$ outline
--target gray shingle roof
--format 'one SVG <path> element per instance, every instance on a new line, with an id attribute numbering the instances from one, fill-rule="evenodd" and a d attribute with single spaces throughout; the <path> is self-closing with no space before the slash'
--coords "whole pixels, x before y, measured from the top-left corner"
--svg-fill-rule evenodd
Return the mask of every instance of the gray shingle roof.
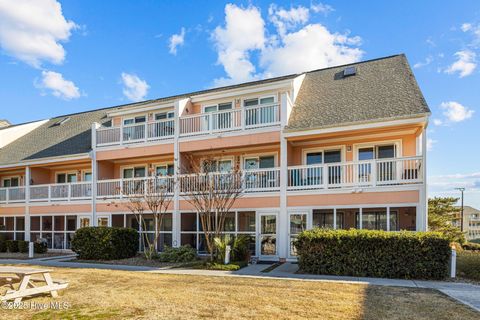
<path id="1" fill-rule="evenodd" d="M 366 122 L 396 119 L 429 114 L 430 110 L 419 88 L 405 56 L 403 54 L 384 58 L 351 64 L 356 67 L 356 75 L 343 78 L 339 76 L 346 66 L 341 66 L 307 72 L 294 106 L 286 130 L 291 131 L 309 129 L 317 129 Z"/>
<path id="2" fill-rule="evenodd" d="M 106 115 L 108 109 L 94 111 L 57 117 L 56 117 L 9 144 L 0 150 L 0 165 L 13 164 L 28 160 L 85 153 L 91 151 L 91 129 L 92 123 L 96 122 L 103 123 L 108 122 Z M 60 126 L 55 124 L 66 118 L 71 118 Z"/>

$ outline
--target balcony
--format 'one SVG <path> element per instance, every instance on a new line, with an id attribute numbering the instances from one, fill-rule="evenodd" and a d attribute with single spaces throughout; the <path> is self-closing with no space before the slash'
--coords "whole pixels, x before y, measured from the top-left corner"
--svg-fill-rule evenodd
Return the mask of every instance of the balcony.
<path id="1" fill-rule="evenodd" d="M 423 183 L 423 157 L 406 157 L 391 159 L 380 159 L 364 161 L 297 166 L 288 167 L 287 191 L 310 190 L 338 190 L 345 189 L 411 185 Z M 147 189 L 147 183 L 154 181 L 155 185 L 173 194 L 175 189 L 174 176 L 141 178 L 101 180 L 97 182 L 97 199 L 119 199 L 128 195 L 143 194 Z M 79 182 L 74 183 L 39 185 L 30 185 L 30 203 L 88 200 L 92 199 L 92 182 Z M 245 193 L 280 192 L 280 168 L 267 168 L 241 171 L 241 179 Z M 206 182 L 220 189 L 230 181 L 231 173 L 225 172 L 216 172 L 212 173 L 192 174 L 179 174 L 179 191 L 182 196 L 200 190 L 205 190 Z M 0 204 L 25 203 L 26 195 L 26 187 L 11 187 L 9 188 L 0 188 Z"/>
<path id="2" fill-rule="evenodd" d="M 332 189 L 373 187 L 415 184 L 423 182 L 422 171 L 422 157 L 406 157 L 408 158 L 380 159 L 363 161 L 314 165 L 297 166 L 288 168 L 288 190 Z"/>
<path id="3" fill-rule="evenodd" d="M 215 133 L 246 130 L 278 125 L 280 123 L 279 104 L 271 104 L 265 105 L 247 107 L 240 109 L 234 109 L 212 112 L 189 115 L 180 117 L 180 126 L 179 137 L 185 137 Z M 173 139 L 175 132 L 175 128 L 174 119 L 165 119 L 153 122 L 134 124 L 112 127 L 101 127 L 96 130 L 95 134 L 97 147 L 119 145 L 123 145 Z"/>
<path id="4" fill-rule="evenodd" d="M 183 137 L 205 134 L 223 132 L 242 130 L 247 130 L 276 125 L 280 124 L 279 105 L 277 104 L 265 105 L 247 107 L 240 109 L 234 109 L 184 116 L 180 118 L 180 136 Z"/>
<path id="5" fill-rule="evenodd" d="M 138 143 L 142 142 L 155 141 L 174 138 L 174 119 L 165 119 L 149 123 L 145 123 L 126 125 L 119 127 L 101 127 L 96 130 L 96 136 L 97 146 L 101 146 L 120 145 Z"/>

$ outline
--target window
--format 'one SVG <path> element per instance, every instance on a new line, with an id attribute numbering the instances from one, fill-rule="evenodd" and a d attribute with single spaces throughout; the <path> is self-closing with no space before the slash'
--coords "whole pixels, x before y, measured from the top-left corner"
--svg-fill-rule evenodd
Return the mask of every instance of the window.
<path id="1" fill-rule="evenodd" d="M 327 171 L 328 177 L 323 177 L 323 170 L 318 168 L 306 171 L 302 181 L 297 178 L 299 177 L 294 177 L 294 180 L 299 181 L 305 185 L 317 185 L 323 183 L 324 179 L 328 179 L 328 184 L 333 185 L 341 183 L 342 179 L 342 173 L 341 166 L 333 166 L 329 165 Z M 337 163 L 341 162 L 342 158 L 341 154 L 341 150 L 325 150 L 323 151 L 315 151 L 306 153 L 305 157 L 305 161 L 307 165 L 317 165 L 324 164 Z"/>
<path id="2" fill-rule="evenodd" d="M 275 159 L 274 155 L 269 155 L 267 156 L 249 157 L 244 159 L 244 168 L 248 170 L 249 169 L 255 169 L 274 168 L 275 166 Z"/>
<path id="3" fill-rule="evenodd" d="M 379 145 L 368 147 L 363 147 L 358 149 L 358 160 L 362 161 L 363 160 L 383 159 L 394 158 L 396 157 L 396 145 L 392 144 L 388 145 Z"/>
<path id="4" fill-rule="evenodd" d="M 212 160 L 204 160 L 203 163 L 202 167 L 204 172 L 206 173 L 213 172 L 228 172 L 232 170 L 232 163 L 233 163 L 232 159 L 216 159 Z"/>
<path id="5" fill-rule="evenodd" d="M 19 177 L 11 177 L 9 178 L 4 178 L 2 183 L 3 187 L 18 187 L 19 185 Z"/>
<path id="6" fill-rule="evenodd" d="M 107 217 L 98 217 L 98 221 L 97 219 L 98 224 L 96 224 L 100 227 L 108 227 L 109 223 L 109 218 Z"/>
<path id="7" fill-rule="evenodd" d="M 274 187 L 278 186 L 278 181 L 277 172 L 273 170 L 258 171 L 255 169 L 267 169 L 275 167 L 275 159 L 274 155 L 268 155 L 264 156 L 250 157 L 244 159 L 244 170 L 252 170 L 249 172 L 247 171 L 245 175 L 245 183 L 247 189 L 263 188 L 268 187 Z"/>
<path id="8" fill-rule="evenodd" d="M 92 181 L 92 173 L 90 172 L 84 172 L 83 177 L 83 181 L 90 182 Z"/>
<path id="9" fill-rule="evenodd" d="M 387 216 L 386 209 L 379 208 L 381 209 L 364 209 L 362 213 L 362 229 L 375 230 L 387 230 Z M 390 230 L 394 231 L 397 230 L 398 222 L 398 216 L 397 211 L 392 211 L 391 209 L 390 214 Z M 359 214 L 357 211 L 356 216 L 356 228 L 360 228 Z"/>
<path id="10" fill-rule="evenodd" d="M 242 234 L 250 237 L 249 247 L 252 255 L 255 255 L 255 242 L 256 220 L 256 216 L 254 211 L 237 212 L 233 211 L 226 215 L 223 234 L 232 237 Z M 181 231 L 180 244 L 183 245 L 189 245 L 197 250 L 200 254 L 205 253 L 208 251 L 206 247 L 204 234 L 202 228 L 200 217 L 194 212 L 182 212 L 180 216 Z"/>
<path id="11" fill-rule="evenodd" d="M 77 174 L 75 173 L 57 173 L 57 183 L 73 183 L 77 182 Z"/>
<path id="12" fill-rule="evenodd" d="M 174 111 L 169 111 L 167 112 L 156 113 L 155 115 L 155 120 L 161 120 L 174 118 Z"/>
<path id="13" fill-rule="evenodd" d="M 270 97 L 252 98 L 244 100 L 245 114 L 245 125 L 248 126 L 258 125 L 272 123 L 278 121 L 278 106 L 273 104 L 275 100 L 274 96 L 268 96 Z M 257 106 L 261 106 L 261 108 L 256 108 Z"/>
<path id="14" fill-rule="evenodd" d="M 156 166 L 156 176 L 173 176 L 174 174 L 174 165 L 172 164 L 168 164 L 164 165 L 160 165 Z"/>
<path id="15" fill-rule="evenodd" d="M 146 175 L 146 168 L 144 167 L 135 167 L 131 168 L 124 168 L 123 171 L 123 178 L 126 179 L 132 178 L 145 177 Z"/>
<path id="16" fill-rule="evenodd" d="M 319 209 L 313 211 L 312 223 L 313 227 L 333 229 L 334 227 L 334 209 L 317 210 Z M 336 217 L 336 225 L 337 229 L 343 229 L 343 222 L 344 216 L 343 212 L 338 212 L 337 210 Z"/>
<path id="17" fill-rule="evenodd" d="M 124 125 L 128 125 L 142 123 L 146 122 L 146 117 L 144 114 L 143 116 L 139 116 L 132 118 L 128 118 L 123 120 Z"/>
<path id="18" fill-rule="evenodd" d="M 298 213 L 300 214 L 290 214 L 290 255 L 292 256 L 296 256 L 297 254 L 294 244 L 298 236 L 298 234 L 306 230 L 307 226 L 307 214 L 303 213 Z"/>
<path id="19" fill-rule="evenodd" d="M 232 120 L 232 114 L 229 112 L 216 113 L 212 115 L 206 116 L 202 119 L 204 120 L 203 126 L 205 130 L 211 130 L 228 129 L 232 128 L 234 124 Z M 206 106 L 204 108 L 204 113 L 206 114 L 219 111 L 232 110 L 232 105 L 231 101 L 226 103 L 221 103 L 216 105 Z"/>

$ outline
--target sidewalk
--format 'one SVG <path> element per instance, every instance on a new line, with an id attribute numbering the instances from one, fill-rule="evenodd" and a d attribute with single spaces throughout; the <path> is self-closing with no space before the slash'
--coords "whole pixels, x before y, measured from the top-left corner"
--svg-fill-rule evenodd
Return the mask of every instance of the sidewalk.
<path id="1" fill-rule="evenodd" d="M 261 272 L 270 266 L 269 264 L 254 264 L 234 272 L 230 271 L 223 271 L 173 268 L 169 267 L 162 268 L 138 266 L 115 265 L 92 263 L 81 263 L 69 261 L 73 256 L 66 256 L 52 259 L 10 260 L 0 260 L 0 264 L 30 264 L 54 267 L 81 268 L 89 268 L 143 272 L 162 274 L 195 275 L 200 276 L 246 277 L 270 279 L 279 279 L 297 281 L 309 281 L 330 282 L 384 286 L 395 286 L 417 288 L 424 288 L 438 290 L 456 300 L 467 305 L 480 312 L 480 286 L 466 283 L 461 283 L 438 281 L 428 281 L 396 279 L 374 278 L 340 276 L 297 274 L 298 265 L 291 263 L 285 263 L 269 272 Z"/>

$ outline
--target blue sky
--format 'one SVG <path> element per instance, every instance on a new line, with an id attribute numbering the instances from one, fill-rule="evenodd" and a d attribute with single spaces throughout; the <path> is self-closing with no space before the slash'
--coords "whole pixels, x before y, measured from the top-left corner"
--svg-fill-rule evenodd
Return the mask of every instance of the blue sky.
<path id="1" fill-rule="evenodd" d="M 411 64 L 418 82 L 433 113 L 428 131 L 430 150 L 428 157 L 430 195 L 457 195 L 453 187 L 467 186 L 466 203 L 480 208 L 480 150 L 478 141 L 480 124 L 480 67 L 476 66 L 480 58 L 480 3 L 476 1 L 299 1 L 237 1 L 233 4 L 217 1 L 110 1 L 0 0 L 0 97 L 2 102 L 0 117 L 18 123 L 70 113 L 166 96 L 226 84 L 245 81 L 400 53 L 405 53 Z"/>

